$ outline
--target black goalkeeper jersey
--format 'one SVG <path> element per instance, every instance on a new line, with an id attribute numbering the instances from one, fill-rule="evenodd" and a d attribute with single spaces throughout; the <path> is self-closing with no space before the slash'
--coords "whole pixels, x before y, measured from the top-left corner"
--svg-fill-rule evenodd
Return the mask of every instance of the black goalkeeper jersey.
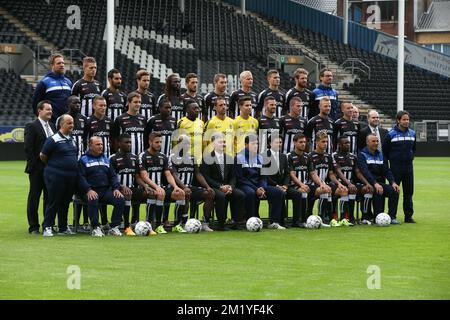
<path id="1" fill-rule="evenodd" d="M 304 133 L 306 126 L 306 121 L 303 117 L 299 117 L 295 118 L 288 114 L 283 116 L 279 119 L 280 129 L 280 134 L 283 140 L 282 152 L 286 154 L 294 150 L 294 143 L 293 139 L 295 135 L 300 133 Z"/>
<path id="2" fill-rule="evenodd" d="M 276 102 L 276 108 L 275 117 L 279 118 L 286 113 L 286 111 L 284 107 L 285 103 L 284 102 L 284 95 L 281 91 L 277 90 L 272 90 L 268 88 L 264 90 L 258 95 L 258 97 L 257 110 L 262 114 L 266 113 L 265 112 L 264 107 L 264 102 L 265 98 L 269 96 L 273 96 L 275 98 Z"/>
<path id="3" fill-rule="evenodd" d="M 330 181 L 328 175 L 330 171 L 334 173 L 335 171 L 335 164 L 332 155 L 327 153 L 320 154 L 314 151 L 309 154 L 310 162 L 310 166 L 309 171 L 311 172 L 315 170 L 321 181 L 328 182 Z"/>
<path id="4" fill-rule="evenodd" d="M 183 100 L 180 95 L 180 97 L 176 96 L 171 97 L 167 99 L 171 102 L 171 114 L 177 121 L 183 117 L 185 116 L 184 105 Z M 159 106 L 161 100 L 167 97 L 165 94 L 161 94 L 163 95 L 160 95 L 157 101 L 157 106 Z"/>
<path id="5" fill-rule="evenodd" d="M 233 119 L 234 119 L 240 115 L 239 100 L 244 97 L 248 95 L 251 99 L 252 107 L 252 111 L 251 116 L 254 117 L 257 106 L 257 101 L 258 97 L 256 93 L 252 91 L 248 92 L 246 92 L 241 89 L 240 89 L 233 92 L 230 97 L 229 104 L 229 117 Z"/>
<path id="6" fill-rule="evenodd" d="M 69 114 L 73 117 L 74 121 L 74 127 L 71 135 L 75 141 L 77 149 L 78 160 L 85 152 L 84 146 L 84 142 L 83 139 L 84 135 L 84 131 L 87 123 L 87 118 L 80 113 L 78 113 L 75 115 Z"/>
<path id="7" fill-rule="evenodd" d="M 75 95 L 79 97 L 81 102 L 81 108 L 80 112 L 86 117 L 90 117 L 93 113 L 93 100 L 95 96 L 101 95 L 102 89 L 100 82 L 96 80 L 91 81 L 87 81 L 83 79 L 79 79 L 81 80 L 76 81 L 72 89 L 72 95 Z"/>
<path id="8" fill-rule="evenodd" d="M 334 124 L 334 130 L 333 135 L 334 135 L 333 139 L 335 148 L 336 149 L 339 137 L 344 135 L 348 137 L 350 142 L 350 153 L 357 155 L 357 144 L 360 128 L 359 122 L 350 120 L 350 121 L 343 119 L 345 118 L 341 118 L 336 120 Z"/>
<path id="9" fill-rule="evenodd" d="M 135 115 L 131 115 L 127 113 L 123 113 L 123 114 L 117 117 L 114 123 L 114 127 L 112 135 L 116 140 L 123 133 L 128 133 L 131 137 L 132 146 L 131 153 L 136 154 L 140 154 L 144 149 L 144 133 L 146 124 L 146 120 L 144 116 L 140 114 Z"/>
<path id="10" fill-rule="evenodd" d="M 129 188 L 137 186 L 135 177 L 139 172 L 139 163 L 138 158 L 135 154 L 131 153 L 124 153 L 118 152 L 110 157 L 110 163 L 112 167 L 118 176 L 120 184 Z"/>
<path id="11" fill-rule="evenodd" d="M 145 130 L 145 135 L 144 146 L 147 150 L 149 146 L 148 137 L 151 132 L 160 132 L 162 136 L 161 139 L 162 139 L 161 152 L 167 157 L 169 157 L 171 153 L 171 149 L 172 135 L 174 131 L 175 131 L 177 127 L 177 123 L 174 117 L 170 116 L 167 118 L 163 119 L 161 115 L 159 114 L 150 118 L 146 125 Z"/>
<path id="12" fill-rule="evenodd" d="M 168 159 L 164 154 L 158 152 L 154 155 L 151 155 L 147 149 L 139 155 L 139 171 L 147 171 L 149 177 L 153 182 L 159 186 L 163 187 L 167 185 L 167 180 L 165 176 L 165 171 L 169 170 Z"/>
<path id="13" fill-rule="evenodd" d="M 113 127 L 113 123 L 111 119 L 105 116 L 103 119 L 99 119 L 93 115 L 88 118 L 85 128 L 84 137 L 85 148 L 86 150 L 89 140 L 93 136 L 98 136 L 102 138 L 103 146 L 103 154 L 107 157 L 109 157 L 111 153 L 111 147 L 110 143 L 111 133 Z"/>
<path id="14" fill-rule="evenodd" d="M 344 154 L 342 153 L 336 152 L 334 153 L 333 154 L 333 158 L 335 162 L 337 167 L 340 168 L 340 169 L 343 174 L 350 182 L 355 183 L 356 178 L 357 156 L 351 153 Z"/>
<path id="15" fill-rule="evenodd" d="M 306 136 L 310 139 L 311 143 L 311 150 L 315 150 L 315 138 L 316 134 L 320 131 L 325 131 L 328 136 L 328 143 L 326 152 L 332 155 L 333 149 L 333 132 L 334 126 L 330 118 L 323 118 L 318 115 L 308 121 L 305 132 Z"/>
<path id="16" fill-rule="evenodd" d="M 229 108 L 229 101 L 230 97 L 226 92 L 222 95 L 218 95 L 214 92 L 209 92 L 211 93 L 206 94 L 204 98 L 205 103 L 202 112 L 203 115 L 206 115 L 206 120 L 209 120 L 213 118 L 216 114 L 215 109 L 214 111 L 215 102 L 219 96 L 225 98 L 225 102 Z M 228 108 L 227 116 L 229 116 L 230 111 Z"/>
<path id="17" fill-rule="evenodd" d="M 145 117 L 147 122 L 153 115 L 154 115 L 158 113 L 156 97 L 152 92 L 148 91 L 147 90 L 144 94 L 136 90 L 135 92 L 140 94 L 141 96 L 141 107 L 139 113 Z"/>
<path id="18" fill-rule="evenodd" d="M 294 87 L 289 90 L 286 94 L 285 99 L 285 109 L 286 111 L 290 110 L 290 105 L 289 107 L 290 102 L 293 97 L 299 97 L 302 101 L 303 104 L 301 116 L 308 121 L 308 117 L 309 107 L 312 100 L 312 92 L 309 90 L 305 88 L 304 90 L 300 91 L 298 90 Z"/>
<path id="19" fill-rule="evenodd" d="M 180 180 L 184 185 L 188 187 L 192 186 L 194 180 L 196 168 L 197 164 L 194 156 L 187 156 L 182 157 L 178 155 L 172 154 L 169 159 L 169 166 L 173 168 L 177 173 Z"/>
<path id="20" fill-rule="evenodd" d="M 296 176 L 301 182 L 306 184 L 310 181 L 309 177 L 310 167 L 310 162 L 308 154 L 304 152 L 300 155 L 299 155 L 294 151 L 292 151 L 292 152 L 288 154 L 288 161 L 289 171 L 295 171 Z M 291 185 L 294 185 L 293 181 L 291 179 Z"/>
<path id="21" fill-rule="evenodd" d="M 104 97 L 106 101 L 107 107 L 106 115 L 114 122 L 117 117 L 126 111 L 127 99 L 127 95 L 123 92 L 120 91 L 116 92 L 111 92 L 109 88 L 107 88 L 102 92 L 102 96 Z"/>

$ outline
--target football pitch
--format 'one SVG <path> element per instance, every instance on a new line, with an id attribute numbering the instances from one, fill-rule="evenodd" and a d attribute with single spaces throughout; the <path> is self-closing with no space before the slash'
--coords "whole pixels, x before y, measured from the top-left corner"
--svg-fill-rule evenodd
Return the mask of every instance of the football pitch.
<path id="1" fill-rule="evenodd" d="M 257 233 L 238 231 L 191 234 L 170 234 L 151 237 L 93 238 L 85 234 L 47 238 L 27 234 L 26 203 L 29 177 L 23 172 L 25 162 L 0 162 L 0 219 L 1 223 L 0 242 L 0 299 L 226 299 L 450 299 L 450 158 L 416 158 L 415 163 L 415 218 L 418 223 L 387 227 L 363 226 L 332 228 L 313 230 L 296 229 L 280 230 L 267 230 Z M 398 217 L 403 221 L 403 213 L 400 205 Z M 260 211 L 266 212 L 265 202 Z"/>

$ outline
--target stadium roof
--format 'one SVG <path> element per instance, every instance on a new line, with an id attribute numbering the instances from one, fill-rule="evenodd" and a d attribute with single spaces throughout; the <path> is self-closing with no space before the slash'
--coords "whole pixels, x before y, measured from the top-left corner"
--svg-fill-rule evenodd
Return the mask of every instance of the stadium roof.
<path id="1" fill-rule="evenodd" d="M 415 31 L 418 32 L 437 32 L 450 31 L 450 1 L 447 0 L 443 1 L 438 1 L 434 0 L 430 6 L 429 10 L 423 14 Z"/>
<path id="2" fill-rule="evenodd" d="M 326 12 L 330 14 L 334 14 L 336 13 L 337 5 L 337 0 L 293 0 L 291 1 L 297 2 L 301 4 L 315 9 L 318 10 Z"/>

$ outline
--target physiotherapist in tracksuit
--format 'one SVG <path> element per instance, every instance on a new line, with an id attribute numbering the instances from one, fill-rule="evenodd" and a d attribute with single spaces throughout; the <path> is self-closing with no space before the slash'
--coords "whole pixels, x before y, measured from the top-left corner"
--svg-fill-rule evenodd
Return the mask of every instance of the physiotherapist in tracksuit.
<path id="1" fill-rule="evenodd" d="M 74 126 L 73 118 L 69 115 L 62 115 L 59 120 L 60 130 L 46 140 L 41 151 L 40 156 L 42 162 L 46 164 L 44 171 L 44 179 L 48 193 L 48 203 L 44 215 L 43 227 L 44 231 L 43 235 L 47 237 L 53 236 L 53 232 L 52 227 L 54 226 L 56 214 L 58 215 L 58 234 L 61 235 L 73 234 L 67 224 L 68 210 L 71 200 L 76 188 L 78 171 L 77 156 L 77 149 L 75 141 L 70 135 Z"/>
<path id="2" fill-rule="evenodd" d="M 396 118 L 396 124 L 388 133 L 382 146 L 384 155 L 389 161 L 391 170 L 394 176 L 394 180 L 398 185 L 403 184 L 403 207 L 405 218 L 404 223 L 415 223 L 412 217 L 414 213 L 412 200 L 414 187 L 413 161 L 416 148 L 416 136 L 415 131 L 409 128 L 410 114 L 406 111 L 398 111 Z"/>
<path id="3" fill-rule="evenodd" d="M 110 159 L 103 154 L 103 143 L 100 137 L 94 136 L 89 139 L 89 150 L 79 159 L 79 187 L 88 203 L 88 215 L 91 222 L 92 230 L 100 226 L 98 219 L 98 212 L 99 202 L 113 205 L 113 209 L 110 226 L 112 229 L 120 225 L 123 210 L 125 205 L 125 201 L 123 195 L 119 192 L 120 184 L 117 175 L 110 164 Z"/>

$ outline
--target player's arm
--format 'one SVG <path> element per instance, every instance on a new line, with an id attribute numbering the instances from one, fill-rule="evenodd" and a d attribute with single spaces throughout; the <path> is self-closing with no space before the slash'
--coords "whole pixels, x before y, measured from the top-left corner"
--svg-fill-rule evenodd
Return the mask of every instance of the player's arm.
<path id="1" fill-rule="evenodd" d="M 188 188 L 187 187 L 180 179 L 178 173 L 174 167 L 173 166 L 169 169 L 170 171 L 170 173 L 173 178 L 175 182 L 178 187 L 184 190 Z"/>
<path id="2" fill-rule="evenodd" d="M 164 172 L 167 182 L 174 188 L 174 192 L 176 193 L 180 192 L 184 193 L 184 191 L 179 187 L 178 186 L 174 178 L 169 169 L 165 169 Z"/>

